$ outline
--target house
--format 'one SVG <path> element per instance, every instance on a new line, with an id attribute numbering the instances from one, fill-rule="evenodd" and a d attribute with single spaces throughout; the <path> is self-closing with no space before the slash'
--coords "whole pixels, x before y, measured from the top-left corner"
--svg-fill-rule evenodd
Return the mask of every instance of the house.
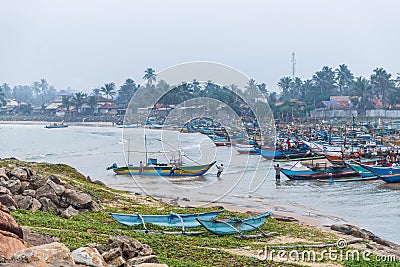
<path id="1" fill-rule="evenodd" d="M 16 108 L 20 106 L 19 105 L 18 101 L 9 99 L 6 99 L 6 106 L 5 104 L 2 108 L 1 106 L 1 114 L 13 114 Z"/>
<path id="2" fill-rule="evenodd" d="M 119 106 L 111 104 L 104 104 L 102 105 L 97 107 L 98 113 L 100 114 L 117 115 L 118 113 Z"/>

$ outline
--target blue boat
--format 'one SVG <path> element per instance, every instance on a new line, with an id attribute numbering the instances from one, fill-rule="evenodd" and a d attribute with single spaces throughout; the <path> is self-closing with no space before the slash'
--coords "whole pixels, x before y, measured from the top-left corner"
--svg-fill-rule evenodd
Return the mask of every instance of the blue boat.
<path id="1" fill-rule="evenodd" d="M 267 212 L 262 214 L 251 217 L 246 219 L 234 218 L 229 219 L 225 220 L 217 220 L 215 219 L 209 220 L 198 218 L 197 217 L 197 221 L 210 232 L 218 235 L 222 235 L 237 234 L 241 235 L 245 232 L 254 230 L 258 230 L 262 232 L 259 228 L 266 220 L 267 218 L 271 216 L 271 212 Z"/>
<path id="2" fill-rule="evenodd" d="M 302 149 L 279 150 L 277 150 L 273 149 L 275 148 L 256 148 L 259 154 L 265 158 L 266 159 L 281 159 L 296 158 L 300 158 L 307 157 L 308 152 L 309 154 L 309 149 L 302 148 Z"/>
<path id="3" fill-rule="evenodd" d="M 400 183 L 400 174 L 392 174 L 390 175 L 380 175 L 379 178 L 384 181 L 388 183 Z"/>
<path id="4" fill-rule="evenodd" d="M 396 167 L 392 166 L 393 167 L 377 166 L 371 166 L 363 164 L 360 164 L 362 167 L 379 176 L 384 175 L 400 174 L 400 167 Z"/>
<path id="5" fill-rule="evenodd" d="M 120 223 L 129 226 L 143 225 L 146 230 L 145 224 L 148 223 L 154 224 L 159 226 L 177 228 L 191 228 L 200 226 L 200 223 L 195 219 L 199 218 L 209 220 L 213 219 L 221 213 L 225 209 L 221 209 L 223 210 L 218 211 L 202 213 L 188 214 L 179 214 L 171 213 L 164 215 L 143 215 L 139 213 L 131 214 L 109 213 L 112 217 Z"/>
<path id="6" fill-rule="evenodd" d="M 67 128 L 68 126 L 68 125 L 61 123 L 62 124 L 52 123 L 54 124 L 49 124 L 44 127 L 50 129 L 55 128 Z"/>
<path id="7" fill-rule="evenodd" d="M 342 168 L 337 168 L 331 167 L 331 168 L 312 170 L 300 170 L 298 171 L 286 169 L 281 169 L 281 172 L 285 175 L 291 180 L 303 180 L 324 179 L 328 179 L 335 178 L 333 179 L 348 177 L 360 177 L 360 175 L 350 168 L 346 167 Z"/>

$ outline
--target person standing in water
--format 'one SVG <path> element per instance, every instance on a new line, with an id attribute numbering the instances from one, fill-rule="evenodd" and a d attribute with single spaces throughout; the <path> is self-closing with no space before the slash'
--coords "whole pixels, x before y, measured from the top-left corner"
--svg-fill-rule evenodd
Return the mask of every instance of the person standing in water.
<path id="1" fill-rule="evenodd" d="M 276 174 L 275 178 L 276 176 L 276 181 L 280 181 L 280 172 L 282 168 L 278 165 L 280 164 L 278 164 L 274 166 L 275 172 L 276 170 Z"/>
<path id="2" fill-rule="evenodd" d="M 217 169 L 218 169 L 217 174 L 217 178 L 219 178 L 223 171 L 223 164 L 219 165 L 221 166 L 216 165 Z"/>

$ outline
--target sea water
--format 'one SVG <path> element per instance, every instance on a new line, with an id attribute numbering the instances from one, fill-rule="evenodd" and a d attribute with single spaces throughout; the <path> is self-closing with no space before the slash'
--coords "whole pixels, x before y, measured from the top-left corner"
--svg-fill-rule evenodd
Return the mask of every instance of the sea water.
<path id="1" fill-rule="evenodd" d="M 369 230 L 381 237 L 400 244 L 400 231 L 395 230 L 400 221 L 400 210 L 398 206 L 400 191 L 382 187 L 383 181 L 336 183 L 319 183 L 315 181 L 290 181 L 282 174 L 280 183 L 276 183 L 273 162 L 256 155 L 239 155 L 233 147 L 216 147 L 206 136 L 199 134 L 179 134 L 175 131 L 157 130 L 152 131 L 141 128 L 128 130 L 112 127 L 72 126 L 60 129 L 45 129 L 43 125 L 28 125 L 0 124 L 0 158 L 15 157 L 19 160 L 69 164 L 93 180 L 100 180 L 112 188 L 124 190 L 134 193 L 149 194 L 157 198 L 166 199 L 178 198 L 191 200 L 186 204 L 214 202 L 222 206 L 226 204 L 252 208 L 280 210 L 295 214 L 326 219 L 327 223 L 333 223 L 341 218 L 348 222 Z M 178 152 L 187 165 L 204 164 L 216 160 L 218 164 L 224 164 L 224 172 L 219 180 L 216 176 L 216 166 L 212 167 L 207 174 L 201 177 L 176 178 L 116 176 L 105 168 L 115 162 L 120 165 L 130 163 L 136 165 L 147 159 L 143 147 L 147 147 L 147 157 L 155 157 L 162 161 L 168 162 L 168 153 L 174 150 Z M 281 167 L 288 168 L 293 166 L 281 164 Z M 297 164 L 292 168 L 301 168 L 301 164 Z"/>

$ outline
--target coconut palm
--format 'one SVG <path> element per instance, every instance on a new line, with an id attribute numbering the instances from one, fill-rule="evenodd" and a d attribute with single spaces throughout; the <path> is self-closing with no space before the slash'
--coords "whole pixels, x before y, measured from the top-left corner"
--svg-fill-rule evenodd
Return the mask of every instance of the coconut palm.
<path id="1" fill-rule="evenodd" d="M 0 86 L 0 107 L 6 104 L 6 102 L 4 98 L 4 91 L 2 86 Z"/>
<path id="2" fill-rule="evenodd" d="M 115 83 L 111 82 L 112 83 L 107 83 L 100 89 L 103 94 L 106 95 L 107 99 L 109 99 L 109 95 L 110 96 L 112 100 L 115 94 L 116 94 L 115 87 Z"/>
<path id="3" fill-rule="evenodd" d="M 354 82 L 354 76 L 345 64 L 342 64 L 335 70 L 336 74 L 336 82 L 338 86 L 339 93 L 342 94 L 346 94 L 349 90 Z"/>
<path id="4" fill-rule="evenodd" d="M 79 114 L 81 112 L 81 108 L 83 104 L 84 104 L 86 100 L 87 94 L 82 92 L 77 92 L 79 93 L 75 93 L 72 99 L 72 102 Z"/>
<path id="5" fill-rule="evenodd" d="M 91 95 L 86 98 L 86 102 L 90 107 L 91 109 L 91 113 L 94 114 L 94 111 L 96 107 L 98 102 L 97 101 L 97 96 L 93 95 Z"/>
<path id="6" fill-rule="evenodd" d="M 371 109 L 373 108 L 373 104 L 371 100 L 373 99 L 373 92 L 371 84 L 368 80 L 362 77 L 358 77 L 354 83 L 352 89 L 354 97 L 351 98 L 352 102 L 355 104 L 358 109 L 360 113 L 364 115 L 367 109 Z"/>
<path id="7" fill-rule="evenodd" d="M 318 88 L 322 96 L 323 95 L 329 97 L 330 95 L 334 95 L 336 93 L 335 76 L 335 72 L 330 67 L 326 66 L 324 66 L 321 71 L 317 71 L 313 76 L 314 85 Z"/>
<path id="8" fill-rule="evenodd" d="M 122 103 L 123 104 L 128 104 L 131 99 L 139 87 L 140 86 L 136 85 L 135 81 L 129 78 L 128 78 L 123 85 L 121 85 L 119 90 L 118 93 L 118 99 L 117 97 L 118 102 Z"/>
<path id="9" fill-rule="evenodd" d="M 278 85 L 279 88 L 282 89 L 282 93 L 284 97 L 289 97 L 288 95 L 290 87 L 292 80 L 290 77 L 284 77 L 282 78 L 281 78 L 277 85 Z"/>
<path id="10" fill-rule="evenodd" d="M 156 76 L 155 70 L 151 68 L 147 68 L 145 71 L 145 76 L 144 74 L 143 79 L 147 81 L 148 85 L 153 86 L 155 84 L 157 75 Z"/>
<path id="11" fill-rule="evenodd" d="M 383 68 L 377 68 L 373 70 L 374 73 L 370 76 L 372 86 L 375 93 L 380 94 L 382 103 L 382 107 L 385 107 L 386 99 L 386 94 L 387 90 L 394 87 L 394 82 L 389 78 L 391 78 L 391 74 L 387 73 Z"/>
<path id="12" fill-rule="evenodd" d="M 71 97 L 72 96 L 67 95 L 63 95 L 62 98 L 62 106 L 66 108 L 67 112 L 67 115 L 69 115 L 71 104 L 72 106 Z"/>

